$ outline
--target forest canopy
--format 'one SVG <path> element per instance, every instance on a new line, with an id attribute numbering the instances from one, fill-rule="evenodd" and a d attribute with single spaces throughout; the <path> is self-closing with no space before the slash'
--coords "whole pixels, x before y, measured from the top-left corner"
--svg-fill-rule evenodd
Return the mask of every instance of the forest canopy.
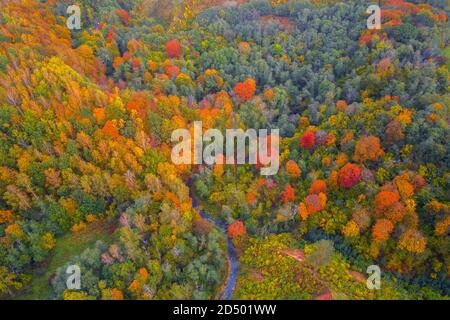
<path id="1" fill-rule="evenodd" d="M 262 0 L 240 1 L 79 0 L 81 30 L 69 30 L 67 8 L 73 1 L 0 0 L 0 299 L 218 299 L 228 281 L 232 262 L 239 266 L 233 299 L 448 299 L 450 292 L 450 171 L 449 117 L 450 97 L 450 33 L 448 0 L 419 1 L 381 0 L 382 29 L 367 29 L 369 1 Z M 175 165 L 171 160 L 172 134 L 177 128 L 192 131 L 199 120 L 205 129 L 280 129 L 280 169 L 274 177 L 260 176 L 261 164 Z M 378 265 L 383 273 L 383 289 L 372 291 L 366 287 L 367 266 Z M 68 289 L 66 268 L 75 265 L 82 269 L 81 288 Z"/>

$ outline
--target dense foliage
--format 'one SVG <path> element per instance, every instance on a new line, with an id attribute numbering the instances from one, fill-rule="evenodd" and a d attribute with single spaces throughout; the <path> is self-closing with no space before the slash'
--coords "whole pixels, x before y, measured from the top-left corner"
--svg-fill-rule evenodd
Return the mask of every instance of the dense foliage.
<path id="1" fill-rule="evenodd" d="M 66 29 L 68 1 L 0 0 L 0 296 L 69 299 L 215 299 L 227 273 L 225 236 L 204 218 L 192 204 L 190 187 L 206 207 L 214 208 L 215 217 L 228 223 L 228 233 L 238 249 L 241 269 L 235 297 L 255 299 L 308 299 L 320 297 L 363 299 L 441 298 L 450 296 L 449 176 L 450 36 L 446 1 L 383 0 L 383 28 L 372 32 L 366 26 L 368 1 L 270 1 L 264 0 L 242 1 L 231 7 L 222 1 L 163 1 L 141 0 L 78 1 L 83 13 L 81 31 Z M 281 135 L 281 169 L 275 177 L 261 177 L 258 165 L 174 166 L 171 161 L 171 134 L 176 128 L 191 128 L 200 119 L 207 128 L 279 128 Z M 68 238 L 93 232 L 98 224 L 111 226 L 102 230 L 105 236 L 55 265 L 55 254 Z M 362 274 L 370 264 L 378 264 L 387 277 L 382 291 L 368 291 Z M 66 290 L 66 266 L 80 264 L 84 276 L 81 291 Z M 37 286 L 52 286 L 43 296 Z"/>

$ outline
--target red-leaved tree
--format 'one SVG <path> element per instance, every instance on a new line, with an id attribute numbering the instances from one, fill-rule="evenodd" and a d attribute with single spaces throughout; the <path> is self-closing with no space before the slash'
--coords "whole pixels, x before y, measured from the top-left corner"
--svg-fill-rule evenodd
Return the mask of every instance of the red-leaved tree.
<path id="1" fill-rule="evenodd" d="M 243 236 L 247 234 L 247 232 L 246 228 L 244 224 L 241 220 L 237 220 L 228 226 L 228 235 L 233 239 L 239 236 Z"/>
<path id="2" fill-rule="evenodd" d="M 311 131 L 306 131 L 303 135 L 300 141 L 300 143 L 301 147 L 305 149 L 310 150 L 314 147 L 315 143 L 315 134 Z"/>
<path id="3" fill-rule="evenodd" d="M 169 41 L 166 43 L 166 48 L 167 54 L 169 58 L 176 58 L 180 57 L 181 53 L 181 46 L 178 40 L 174 39 Z"/>
<path id="4" fill-rule="evenodd" d="M 344 167 L 340 169 L 338 177 L 338 182 L 340 186 L 346 189 L 350 189 L 360 182 L 361 178 L 361 171 L 359 167 L 354 164 L 348 163 L 344 166 Z"/>

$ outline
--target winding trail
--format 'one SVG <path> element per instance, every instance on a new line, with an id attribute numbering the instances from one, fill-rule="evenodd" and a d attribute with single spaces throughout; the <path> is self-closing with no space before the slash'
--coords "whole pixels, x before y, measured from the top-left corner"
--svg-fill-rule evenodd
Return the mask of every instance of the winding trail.
<path id="1" fill-rule="evenodd" d="M 210 222 L 216 226 L 227 238 L 227 249 L 229 265 L 228 275 L 223 290 L 219 295 L 219 300 L 231 300 L 235 289 L 238 273 L 238 260 L 236 250 L 232 242 L 232 239 L 228 236 L 227 232 L 228 224 L 224 221 L 220 221 L 212 216 L 212 215 L 201 209 L 195 196 L 191 194 L 192 204 L 194 208 L 198 209 L 202 218 Z M 191 189 L 193 184 L 189 183 Z"/>

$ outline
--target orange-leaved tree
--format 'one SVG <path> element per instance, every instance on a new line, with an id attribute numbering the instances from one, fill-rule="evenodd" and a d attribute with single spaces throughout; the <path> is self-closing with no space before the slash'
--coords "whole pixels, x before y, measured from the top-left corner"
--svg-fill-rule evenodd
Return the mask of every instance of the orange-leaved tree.
<path id="1" fill-rule="evenodd" d="M 313 214 L 321 211 L 325 208 L 327 200 L 327 196 L 323 193 L 319 193 L 317 196 L 317 194 L 313 194 L 309 195 L 305 198 L 305 203 L 309 214 Z"/>
<path id="2" fill-rule="evenodd" d="M 382 242 L 388 240 L 391 233 L 392 233 L 394 226 L 391 221 L 390 221 L 386 219 L 379 219 L 375 224 L 373 228 L 372 233 L 373 239 L 379 242 Z"/>
<path id="3" fill-rule="evenodd" d="M 256 91 L 256 83 L 254 79 L 249 78 L 243 82 L 241 82 L 237 83 L 233 90 L 233 91 L 237 98 L 243 102 L 249 101 L 253 98 Z"/>
<path id="4" fill-rule="evenodd" d="M 353 157 L 355 161 L 362 162 L 368 160 L 374 161 L 381 157 L 383 157 L 385 153 L 381 146 L 380 139 L 374 136 L 366 136 L 358 140 L 355 147 L 354 157 Z"/>
<path id="5" fill-rule="evenodd" d="M 399 202 L 399 197 L 398 193 L 391 191 L 380 191 L 376 196 L 374 201 L 375 207 L 375 213 L 379 216 L 383 215 L 383 214 L 395 204 Z"/>
<path id="6" fill-rule="evenodd" d="M 284 191 L 282 195 L 283 203 L 287 203 L 293 201 L 295 198 L 295 190 L 290 184 L 286 186 Z"/>
<path id="7" fill-rule="evenodd" d="M 309 192 L 311 194 L 318 194 L 322 193 L 326 194 L 327 192 L 327 185 L 325 181 L 320 179 L 316 179 L 310 187 Z"/>
<path id="8" fill-rule="evenodd" d="M 295 178 L 299 178 L 301 175 L 301 171 L 299 167 L 295 161 L 291 160 L 289 160 L 286 164 L 285 169 L 286 167 L 286 171 L 290 177 Z"/>
<path id="9" fill-rule="evenodd" d="M 228 226 L 228 235 L 233 239 L 239 236 L 244 236 L 248 233 L 244 224 L 241 220 L 237 220 Z"/>

